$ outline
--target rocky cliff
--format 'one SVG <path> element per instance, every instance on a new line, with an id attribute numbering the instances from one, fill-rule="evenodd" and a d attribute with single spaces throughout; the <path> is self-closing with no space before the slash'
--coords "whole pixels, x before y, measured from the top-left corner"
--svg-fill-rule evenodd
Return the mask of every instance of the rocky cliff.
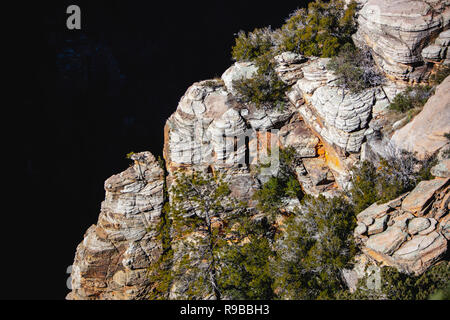
<path id="1" fill-rule="evenodd" d="M 72 272 L 72 292 L 68 295 L 67 299 L 92 299 L 113 300 L 145 298 L 150 285 L 147 273 L 147 269 L 150 264 L 158 259 L 162 247 L 156 229 L 160 219 L 163 202 L 163 192 L 164 178 L 163 171 L 151 153 L 145 152 L 131 156 L 135 163 L 125 171 L 108 179 L 105 183 L 106 197 L 101 207 L 101 211 L 97 224 L 90 227 L 85 234 L 83 242 L 78 245 Z"/>
<path id="2" fill-rule="evenodd" d="M 298 158 L 295 167 L 296 176 L 305 194 L 332 197 L 336 192 L 349 190 L 351 177 L 350 168 L 361 160 L 370 160 L 371 155 L 382 155 L 384 150 L 392 147 L 421 152 L 434 153 L 447 147 L 449 142 L 442 135 L 450 130 L 449 77 L 438 88 L 421 113 L 391 138 L 381 134 L 387 108 L 395 95 L 404 90 L 408 82 L 427 82 L 436 66 L 449 63 L 448 48 L 450 41 L 450 5 L 449 1 L 369 0 L 360 2 L 357 33 L 352 37 L 358 46 L 371 49 L 376 63 L 387 77 L 385 84 L 354 93 L 337 86 L 335 74 L 327 69 L 328 59 L 302 56 L 291 52 L 285 52 L 275 57 L 276 71 L 280 79 L 291 86 L 287 94 L 289 103 L 283 108 L 265 109 L 242 103 L 237 97 L 234 81 L 253 77 L 258 70 L 253 62 L 236 62 L 218 79 L 204 81 L 193 84 L 181 99 L 176 110 L 166 123 L 164 154 L 167 177 L 149 152 L 133 155 L 134 164 L 124 172 L 105 181 L 106 196 L 97 224 L 89 228 L 77 249 L 72 275 L 72 290 L 68 299 L 144 299 L 152 286 L 146 269 L 161 255 L 162 245 L 157 233 L 164 203 L 164 182 L 170 187 L 177 172 L 196 171 L 224 172 L 233 196 L 252 205 L 252 195 L 267 179 L 254 168 L 269 158 L 268 153 L 275 146 L 293 148 Z M 447 250 L 449 197 L 448 160 L 443 159 L 434 169 L 435 180 L 422 182 L 411 192 L 386 204 L 375 204 L 359 214 L 355 237 L 359 242 L 364 256 L 372 263 L 393 266 L 404 272 L 420 274 L 444 256 Z M 270 168 L 272 175 L 278 169 Z"/>

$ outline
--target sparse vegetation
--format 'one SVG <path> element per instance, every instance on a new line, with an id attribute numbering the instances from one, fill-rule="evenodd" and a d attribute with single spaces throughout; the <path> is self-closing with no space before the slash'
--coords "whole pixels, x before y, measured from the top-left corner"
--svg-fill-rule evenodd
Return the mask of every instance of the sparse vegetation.
<path id="1" fill-rule="evenodd" d="M 345 291 L 339 293 L 339 299 L 371 300 L 375 299 L 402 300 L 425 300 L 429 299 L 444 300 L 448 300 L 450 296 L 450 265 L 447 260 L 432 267 L 420 276 L 409 275 L 398 271 L 394 268 L 390 267 L 383 267 L 381 270 L 381 287 L 380 291 L 371 290 L 367 289 L 365 284 L 366 278 L 364 278 L 359 281 L 357 290 L 353 293 Z"/>
<path id="2" fill-rule="evenodd" d="M 256 29 L 252 32 L 246 33 L 242 31 L 239 32 L 237 37 L 235 40 L 235 44 L 232 49 L 232 56 L 234 60 L 239 61 L 250 61 L 267 54 L 273 49 L 273 39 L 272 41 L 273 33 L 270 28 L 264 28 L 262 29 Z"/>
<path id="3" fill-rule="evenodd" d="M 448 66 L 440 66 L 435 73 L 431 75 L 430 79 L 431 81 L 434 85 L 438 85 L 444 81 L 450 74 L 450 67 Z"/>
<path id="4" fill-rule="evenodd" d="M 383 81 L 383 77 L 374 64 L 370 50 L 366 48 L 363 50 L 356 48 L 351 43 L 346 43 L 341 49 L 338 56 L 332 58 L 326 67 L 335 73 L 338 78 L 336 82 L 339 86 L 352 92 L 357 93 L 365 89 L 381 85 Z"/>
<path id="5" fill-rule="evenodd" d="M 327 1 L 317 0 L 308 4 L 308 9 L 299 9 L 289 16 L 285 23 L 280 29 L 274 30 L 269 28 L 257 29 L 250 33 L 239 32 L 232 50 L 232 57 L 237 61 L 252 61 L 258 57 L 269 53 L 273 56 L 284 51 L 289 51 L 308 56 L 331 57 L 337 55 L 341 47 L 347 43 L 352 43 L 351 35 L 356 31 L 356 23 L 355 19 L 357 3 L 353 1 L 346 7 L 345 2 L 340 0 L 335 0 Z"/>
<path id="6" fill-rule="evenodd" d="M 257 29 L 250 33 L 239 32 L 232 50 L 232 58 L 237 61 L 253 61 L 258 68 L 256 76 L 252 79 L 245 79 L 237 81 L 234 85 L 238 93 L 239 98 L 245 103 L 253 103 L 258 107 L 274 108 L 284 106 L 286 102 L 285 93 L 288 87 L 278 76 L 274 70 L 273 58 L 278 54 L 287 50 L 309 56 L 331 57 L 336 55 L 341 47 L 351 42 L 351 35 L 357 30 L 354 18 L 356 13 L 356 3 L 352 2 L 345 8 L 344 1 L 337 0 L 327 1 L 316 0 L 308 5 L 308 9 L 302 9 L 298 10 L 286 20 L 285 25 L 275 31 L 269 28 Z"/>
<path id="7" fill-rule="evenodd" d="M 433 93 L 433 88 L 429 86 L 417 86 L 411 87 L 410 85 L 404 92 L 397 95 L 395 97 L 389 106 L 389 109 L 402 113 L 405 113 L 411 110 L 417 109 L 421 109 L 425 104 L 429 98 Z"/>
<path id="8" fill-rule="evenodd" d="M 220 78 L 214 78 L 216 79 L 208 80 L 204 80 L 202 84 L 207 87 L 216 88 L 223 87 L 224 85 L 224 81 Z"/>
<path id="9" fill-rule="evenodd" d="M 430 170 L 435 163 L 434 157 L 430 157 L 422 161 L 417 160 L 411 153 L 402 152 L 400 155 L 387 159 L 382 159 L 376 164 L 366 161 L 353 168 L 352 188 L 350 192 L 355 208 L 355 212 L 358 213 L 365 209 L 372 204 L 376 202 L 383 203 L 392 200 L 413 189 L 420 181 L 432 179 Z"/>
<path id="10" fill-rule="evenodd" d="M 166 289 L 171 287 L 174 282 L 185 283 L 187 287 L 181 294 L 185 299 L 200 299 L 209 294 L 218 300 L 223 299 L 271 299 L 273 295 L 272 290 L 272 279 L 270 275 L 268 266 L 269 258 L 273 253 L 266 236 L 268 224 L 254 220 L 244 204 L 237 201 L 230 196 L 230 189 L 220 174 L 206 174 L 198 172 L 190 174 L 181 173 L 177 175 L 171 189 L 171 203 L 167 207 L 172 221 L 170 226 L 172 241 L 166 258 L 171 260 L 172 268 L 163 270 L 158 276 L 161 282 L 159 288 Z"/>
<path id="11" fill-rule="evenodd" d="M 238 94 L 238 98 L 242 100 L 245 103 L 254 103 L 259 108 L 266 108 L 283 107 L 287 102 L 285 94 L 288 87 L 277 75 L 274 69 L 272 56 L 267 53 L 267 54 L 260 56 L 255 59 L 255 63 L 258 68 L 257 74 L 253 78 L 234 81 L 233 86 L 236 90 Z"/>

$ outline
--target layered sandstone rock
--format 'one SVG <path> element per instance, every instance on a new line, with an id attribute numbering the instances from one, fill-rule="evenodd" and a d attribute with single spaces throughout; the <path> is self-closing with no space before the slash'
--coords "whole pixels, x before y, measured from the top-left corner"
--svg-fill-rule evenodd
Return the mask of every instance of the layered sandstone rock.
<path id="1" fill-rule="evenodd" d="M 419 81 L 427 78 L 433 62 L 441 62 L 447 59 L 448 33 L 445 29 L 450 25 L 450 2 L 437 0 L 430 1 L 416 0 L 401 0 L 397 1 L 385 0 L 368 0 L 359 12 L 358 25 L 358 30 L 353 39 L 361 45 L 365 45 L 373 50 L 375 60 L 385 73 L 395 79 L 413 81 Z M 430 66 L 427 62 L 431 62 Z"/>
<path id="2" fill-rule="evenodd" d="M 450 77 L 447 77 L 437 88 L 435 94 L 428 100 L 423 109 L 412 121 L 402 128 L 394 133 L 391 140 L 393 144 L 400 148 L 416 154 L 421 158 L 431 155 L 448 144 L 448 139 L 443 135 L 450 132 Z"/>
<path id="3" fill-rule="evenodd" d="M 450 159 L 444 159 L 436 164 L 430 171 L 433 176 L 437 177 L 446 178 L 450 177 Z"/>
<path id="4" fill-rule="evenodd" d="M 448 29 L 450 14 L 449 1 L 379 0 L 362 1 L 358 31 L 354 38 L 357 44 L 371 48 L 376 62 L 390 78 L 381 86 L 354 94 L 336 87 L 336 75 L 326 69 L 329 58 L 307 58 L 287 51 L 275 57 L 275 70 L 282 81 L 292 87 L 287 93 L 288 103 L 282 108 L 259 108 L 239 101 L 233 81 L 254 77 L 258 69 L 252 62 L 236 62 L 218 79 L 199 82 L 190 86 L 166 124 L 164 151 L 168 174 L 167 183 L 170 188 L 175 173 L 181 171 L 223 172 L 233 197 L 246 202 L 254 210 L 253 194 L 270 176 L 251 169 L 265 162 L 277 149 L 292 147 L 296 153 L 296 176 L 306 194 L 332 196 L 340 189 L 345 191 L 350 185 L 349 168 L 360 160 L 373 160 L 374 155 L 384 156 L 390 143 L 423 156 L 448 147 L 448 142 L 443 135 L 450 131 L 450 78 L 446 79 L 416 118 L 394 134 L 392 140 L 372 138 L 380 133 L 387 104 L 407 86 L 400 80 L 417 81 L 426 79 L 434 64 L 449 63 L 450 34 Z M 73 290 L 68 299 L 143 299 L 150 287 L 147 269 L 161 254 L 161 244 L 157 238 L 156 226 L 160 220 L 163 203 L 163 173 L 150 153 L 133 155 L 134 165 L 122 173 L 107 180 L 105 184 L 106 196 L 97 224 L 88 229 L 82 243 L 78 246 L 72 274 Z M 358 225 L 354 233 L 365 254 L 360 256 L 358 276 L 346 275 L 353 281 L 365 272 L 366 265 L 373 261 L 381 265 L 390 265 L 408 273 L 421 274 L 445 254 L 450 233 L 449 207 L 450 203 L 448 159 L 442 158 L 431 172 L 440 179 L 419 184 L 412 192 L 386 204 L 374 204 L 358 215 Z M 201 230 L 196 230 L 174 245 L 174 266 L 186 252 L 187 243 L 201 234 Z M 170 298 L 182 298 L 190 275 L 186 274 L 186 279 L 174 283 L 170 291 Z M 292 210 L 300 204 L 295 198 L 280 210 Z M 380 266 L 372 264 L 369 268 L 379 275 Z M 201 298 L 209 299 L 206 292 Z"/>
<path id="5" fill-rule="evenodd" d="M 443 257 L 447 251 L 447 245 L 449 225 L 449 213 L 450 179 L 438 178 L 434 180 L 421 182 L 414 190 L 407 194 L 386 204 L 374 204 L 362 212 L 357 216 L 358 226 L 355 230 L 355 236 L 361 244 L 363 253 L 370 259 L 378 264 L 396 267 L 399 270 L 411 274 L 420 275 Z"/>
<path id="6" fill-rule="evenodd" d="M 301 55 L 291 52 L 284 52 L 274 58 L 277 63 L 275 70 L 279 76 L 281 80 L 290 85 L 294 84 L 298 79 L 303 77 L 303 72 L 302 68 L 303 64 L 308 60 Z"/>
<path id="7" fill-rule="evenodd" d="M 163 171 L 151 153 L 145 152 L 131 156 L 135 163 L 125 171 L 106 180 L 105 185 L 106 195 L 101 210 L 97 224 L 90 227 L 87 231 L 82 242 L 78 246 L 72 271 L 72 292 L 68 294 L 67 299 L 82 300 L 86 299 L 117 300 L 127 300 L 144 298 L 150 286 L 147 270 L 150 264 L 159 258 L 161 252 L 161 244 L 157 237 L 156 227 L 159 223 L 163 204 L 163 186 L 164 182 Z"/>

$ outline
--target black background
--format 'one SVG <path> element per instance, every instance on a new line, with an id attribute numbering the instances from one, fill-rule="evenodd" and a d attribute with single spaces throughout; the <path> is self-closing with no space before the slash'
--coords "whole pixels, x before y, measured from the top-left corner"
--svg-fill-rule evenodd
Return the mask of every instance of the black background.
<path id="1" fill-rule="evenodd" d="M 88 227 L 96 222 L 104 194 L 103 183 L 107 178 L 126 169 L 128 165 L 125 155 L 131 151 L 151 151 L 155 156 L 162 155 L 164 123 L 175 110 L 178 102 L 191 83 L 220 76 L 232 63 L 230 53 L 235 33 L 242 29 L 247 31 L 266 26 L 279 27 L 287 16 L 307 1 L 228 1 L 96 1 L 49 1 L 17 2 L 18 6 L 14 11 L 4 11 L 3 15 L 11 15 L 14 19 L 8 30 L 16 40 L 6 47 L 15 56 L 11 63 L 15 70 L 19 92 L 14 98 L 14 104 L 7 106 L 18 114 L 8 119 L 15 128 L 9 135 L 21 136 L 21 140 L 13 140 L 19 151 L 7 160 L 21 163 L 19 171 L 14 171 L 12 180 L 18 185 L 10 189 L 17 199 L 4 199 L 15 206 L 4 213 L 1 267 L 2 287 L 0 299 L 63 299 L 68 292 L 66 268 L 72 264 L 76 247 Z M 79 5 L 82 12 L 82 31 L 70 31 L 66 29 L 66 7 L 71 4 Z"/>

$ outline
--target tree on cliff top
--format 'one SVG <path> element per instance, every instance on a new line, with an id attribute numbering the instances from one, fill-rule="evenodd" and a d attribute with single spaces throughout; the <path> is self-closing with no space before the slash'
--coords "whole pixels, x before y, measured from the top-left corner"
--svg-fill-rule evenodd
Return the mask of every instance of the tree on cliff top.
<path id="1" fill-rule="evenodd" d="M 291 14 L 284 24 L 280 29 L 274 30 L 269 28 L 257 29 L 250 33 L 239 32 L 232 50 L 232 56 L 235 61 L 253 61 L 257 58 L 268 53 L 273 56 L 279 53 L 287 51 L 295 52 L 307 56 L 330 57 L 337 55 L 341 47 L 347 43 L 352 43 L 351 35 L 356 32 L 356 15 L 357 3 L 354 1 L 347 5 L 342 0 L 335 0 L 327 1 L 318 0 L 309 3 L 307 9 L 300 9 Z"/>
<path id="2" fill-rule="evenodd" d="M 370 50 L 367 48 L 361 49 L 354 47 L 352 44 L 348 43 L 341 47 L 339 54 L 331 59 L 327 66 L 327 68 L 335 73 L 337 77 L 336 84 L 342 88 L 350 91 L 353 93 L 357 93 L 365 89 L 378 86 L 382 84 L 384 80 L 382 73 L 377 68 L 373 60 Z"/>
<path id="3" fill-rule="evenodd" d="M 336 55 L 344 44 L 348 43 L 352 43 L 351 35 L 356 32 L 356 23 L 355 19 L 357 4 L 353 0 L 347 7 L 343 1 L 337 0 L 325 1 L 317 0 L 308 4 L 308 10 L 302 9 L 298 10 L 291 15 L 281 29 L 281 41 L 280 50 L 296 52 L 308 56 L 331 57 Z"/>
<path id="4" fill-rule="evenodd" d="M 285 93 L 289 87 L 280 79 L 275 71 L 273 58 L 278 54 L 287 51 L 295 52 L 307 56 L 334 57 L 344 45 L 352 42 L 351 36 L 356 30 L 355 18 L 357 4 L 353 1 L 347 6 L 341 0 L 323 1 L 317 0 L 308 4 L 308 9 L 299 9 L 287 19 L 285 24 L 279 29 L 274 30 L 270 28 L 256 29 L 252 32 L 246 33 L 241 30 L 235 40 L 235 44 L 232 48 L 232 56 L 235 61 L 252 61 L 259 70 L 253 78 L 236 80 L 233 85 L 238 93 L 238 98 L 245 103 L 252 103 L 259 107 L 268 107 L 273 108 L 283 106 L 287 103 Z"/>

